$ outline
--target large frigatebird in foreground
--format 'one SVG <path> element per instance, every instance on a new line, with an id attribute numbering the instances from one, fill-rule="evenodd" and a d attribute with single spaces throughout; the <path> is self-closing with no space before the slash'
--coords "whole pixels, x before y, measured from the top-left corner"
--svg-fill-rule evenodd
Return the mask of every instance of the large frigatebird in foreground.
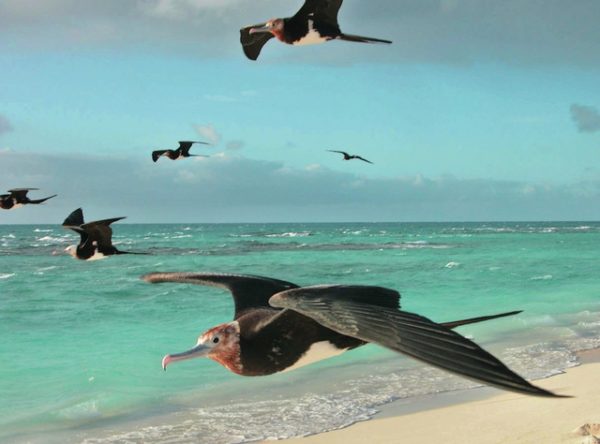
<path id="1" fill-rule="evenodd" d="M 395 290 L 375 286 L 353 285 L 323 285 L 300 287 L 292 283 L 260 276 L 213 273 L 197 273 L 159 272 L 145 275 L 143 279 L 151 283 L 174 282 L 219 287 L 232 292 L 235 305 L 234 320 L 214 327 L 201 334 L 195 347 L 183 353 L 166 355 L 162 362 L 164 370 L 170 362 L 199 357 L 209 357 L 235 373 L 246 376 L 267 375 L 295 368 L 370 343 L 375 343 L 440 368 L 483 383 L 525 394 L 541 396 L 560 396 L 531 384 L 477 344 L 452 330 L 459 326 L 520 313 L 512 312 L 442 323 L 436 323 L 420 315 L 400 310 L 400 294 Z"/>

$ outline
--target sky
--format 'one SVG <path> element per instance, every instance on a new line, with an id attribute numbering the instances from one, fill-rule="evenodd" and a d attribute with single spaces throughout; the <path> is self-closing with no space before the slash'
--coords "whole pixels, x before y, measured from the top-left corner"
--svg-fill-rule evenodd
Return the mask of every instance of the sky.
<path id="1" fill-rule="evenodd" d="M 59 194 L 45 204 L 0 212 L 0 223 L 60 223 L 74 208 L 82 207 L 88 220 L 127 216 L 127 222 L 215 222 L 600 220 L 600 26 L 600 3 L 596 0 L 345 0 L 338 17 L 344 32 L 392 40 L 393 45 L 370 45 L 337 41 L 295 48 L 272 39 L 264 48 L 257 62 L 245 59 L 239 41 L 239 27 L 293 14 L 302 4 L 297 0 L 2 0 L 0 4 L 0 191 L 22 187 L 40 188 L 29 193 L 31 198 Z M 210 157 L 152 163 L 151 150 L 177 147 L 178 140 L 204 140 L 212 145 L 195 145 L 191 151 Z M 330 149 L 359 154 L 373 162 L 344 161 Z"/>

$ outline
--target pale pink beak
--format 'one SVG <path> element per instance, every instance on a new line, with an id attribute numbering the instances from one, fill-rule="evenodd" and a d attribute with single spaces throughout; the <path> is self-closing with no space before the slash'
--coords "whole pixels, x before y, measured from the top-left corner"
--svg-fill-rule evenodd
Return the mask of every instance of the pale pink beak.
<path id="1" fill-rule="evenodd" d="M 166 371 L 168 364 L 172 362 L 208 356 L 209 351 L 210 352 L 211 348 L 203 344 L 200 344 L 195 347 L 187 351 L 181 353 L 169 355 L 164 356 L 162 363 L 162 368 Z"/>

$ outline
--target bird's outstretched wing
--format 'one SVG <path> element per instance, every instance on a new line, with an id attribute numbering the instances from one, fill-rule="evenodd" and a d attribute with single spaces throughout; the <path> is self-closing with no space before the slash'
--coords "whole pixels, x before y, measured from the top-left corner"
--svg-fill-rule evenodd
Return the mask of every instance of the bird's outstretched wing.
<path id="1" fill-rule="evenodd" d="M 294 16 L 294 18 L 307 18 L 312 14 L 317 16 L 321 20 L 333 24 L 337 24 L 337 16 L 343 0 L 307 0 Z"/>
<path id="2" fill-rule="evenodd" d="M 261 27 L 265 25 L 265 23 L 249 26 L 240 29 L 240 40 L 244 52 L 248 59 L 253 60 L 257 60 L 262 48 L 270 39 L 274 37 L 270 32 L 262 33 L 258 33 L 250 34 L 250 28 Z"/>
<path id="3" fill-rule="evenodd" d="M 360 156 L 356 156 L 354 157 L 368 163 L 372 164 L 374 163 Z"/>
<path id="4" fill-rule="evenodd" d="M 36 188 L 16 188 L 18 189 L 12 189 L 7 191 L 12 194 L 10 195 L 18 200 L 16 201 L 18 202 L 22 202 L 27 200 L 27 195 L 28 191 L 35 190 L 39 190 Z"/>
<path id="5" fill-rule="evenodd" d="M 191 148 L 193 144 L 198 143 L 196 144 L 201 144 L 208 145 L 208 143 L 207 142 L 197 141 L 179 141 L 179 147 L 178 149 L 185 155 L 189 155 L 190 148 Z"/>
<path id="6" fill-rule="evenodd" d="M 350 156 L 347 152 L 336 150 L 328 150 L 326 151 L 333 152 L 343 154 L 345 156 Z"/>
<path id="7" fill-rule="evenodd" d="M 268 302 L 270 297 L 279 292 L 299 287 L 292 283 L 260 276 L 214 273 L 190 273 L 168 272 L 165 273 L 157 272 L 144 275 L 142 279 L 150 283 L 173 282 L 184 283 L 218 287 L 230 291 L 233 297 L 235 305 L 235 310 L 234 319 L 238 319 L 246 310 L 259 307 L 270 307 Z"/>
<path id="8" fill-rule="evenodd" d="M 83 212 L 81 208 L 79 208 L 70 213 L 68 217 L 63 221 L 62 226 L 65 227 L 69 228 L 74 227 L 79 227 L 84 224 L 84 221 Z"/>
<path id="9" fill-rule="evenodd" d="M 157 150 L 152 152 L 152 160 L 155 162 L 163 155 L 168 151 L 170 150 Z"/>
<path id="10" fill-rule="evenodd" d="M 378 344 L 432 365 L 478 381 L 505 389 L 522 393 L 541 396 L 559 396 L 533 385 L 512 371 L 496 358 L 473 342 L 448 328 L 419 315 L 370 304 L 353 297 L 356 292 L 365 293 L 365 288 L 361 287 L 355 291 L 352 286 L 319 286 L 292 289 L 274 295 L 269 301 L 272 306 L 296 311 L 315 320 L 321 324 L 342 334 Z M 374 296 L 382 290 L 375 286 L 373 292 Z"/>
<path id="11" fill-rule="evenodd" d="M 97 242 L 99 247 L 108 247 L 112 246 L 112 230 L 109 225 L 117 221 L 124 219 L 126 217 L 117 217 L 119 218 L 114 218 L 90 222 L 84 224 L 80 227 L 89 235 L 90 239 Z"/>

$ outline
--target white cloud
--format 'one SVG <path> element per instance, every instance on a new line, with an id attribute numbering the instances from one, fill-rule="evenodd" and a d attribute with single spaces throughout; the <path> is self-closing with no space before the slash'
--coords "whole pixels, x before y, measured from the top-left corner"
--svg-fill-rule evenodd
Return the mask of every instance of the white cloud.
<path id="1" fill-rule="evenodd" d="M 242 0 L 143 0 L 137 3 L 141 11 L 146 14 L 157 17 L 170 19 L 183 20 L 188 18 L 192 15 L 208 10 L 220 10 L 242 2 Z"/>
<path id="2" fill-rule="evenodd" d="M 221 139 L 221 136 L 216 130 L 213 125 L 195 125 L 194 128 L 198 134 L 209 142 L 213 145 L 218 145 Z"/>

